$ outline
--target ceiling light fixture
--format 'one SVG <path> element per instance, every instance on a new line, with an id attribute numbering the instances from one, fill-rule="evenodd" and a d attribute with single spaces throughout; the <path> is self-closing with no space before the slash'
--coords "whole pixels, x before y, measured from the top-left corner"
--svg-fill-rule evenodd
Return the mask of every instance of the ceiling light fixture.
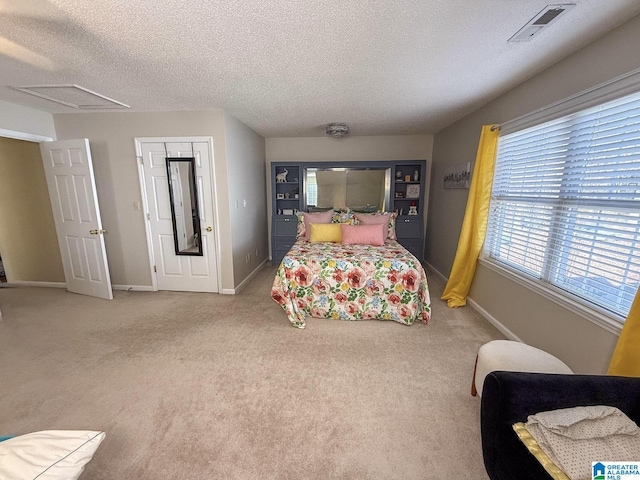
<path id="1" fill-rule="evenodd" d="M 344 123 L 329 123 L 326 128 L 326 134 L 332 136 L 336 138 L 340 138 L 344 136 L 349 133 L 349 127 Z"/>

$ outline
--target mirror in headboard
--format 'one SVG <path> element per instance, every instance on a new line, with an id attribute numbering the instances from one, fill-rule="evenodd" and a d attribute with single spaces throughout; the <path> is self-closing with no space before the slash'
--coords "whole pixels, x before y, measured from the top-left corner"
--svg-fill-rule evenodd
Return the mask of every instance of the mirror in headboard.
<path id="1" fill-rule="evenodd" d="M 391 168 L 366 168 L 350 167 L 348 168 L 305 168 L 305 203 L 308 211 L 318 211 L 333 208 L 349 208 L 357 212 L 372 212 L 386 210 L 390 203 Z"/>

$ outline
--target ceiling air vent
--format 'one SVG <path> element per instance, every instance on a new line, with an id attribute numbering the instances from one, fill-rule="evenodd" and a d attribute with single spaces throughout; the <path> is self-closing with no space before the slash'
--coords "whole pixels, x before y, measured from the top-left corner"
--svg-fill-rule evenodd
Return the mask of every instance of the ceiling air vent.
<path id="1" fill-rule="evenodd" d="M 555 5 L 548 5 L 514 35 L 507 41 L 512 42 L 522 42 L 531 40 L 535 36 L 569 10 L 577 5 L 573 4 L 557 4 Z"/>

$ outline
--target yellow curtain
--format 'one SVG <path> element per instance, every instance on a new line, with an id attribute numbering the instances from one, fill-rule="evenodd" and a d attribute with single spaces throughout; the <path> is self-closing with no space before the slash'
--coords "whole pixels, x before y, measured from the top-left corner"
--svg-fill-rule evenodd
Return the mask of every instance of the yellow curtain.
<path id="1" fill-rule="evenodd" d="M 608 369 L 608 374 L 614 375 L 640 377 L 640 291 L 637 293 L 621 332 Z"/>
<path id="2" fill-rule="evenodd" d="M 457 307 L 464 306 L 475 273 L 477 260 L 485 238 L 488 216 L 499 130 L 496 126 L 484 125 L 482 129 L 464 217 L 461 230 L 457 249 L 449 279 L 442 295 L 441 299 L 447 301 L 448 307 Z"/>

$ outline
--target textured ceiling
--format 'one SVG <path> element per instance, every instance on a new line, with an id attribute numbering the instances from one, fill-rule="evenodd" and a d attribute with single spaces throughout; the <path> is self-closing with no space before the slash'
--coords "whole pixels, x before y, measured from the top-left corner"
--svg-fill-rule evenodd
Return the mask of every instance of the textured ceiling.
<path id="1" fill-rule="evenodd" d="M 223 109 L 265 137 L 324 135 L 324 126 L 331 122 L 348 122 L 352 135 L 433 134 L 639 13 L 639 0 L 572 0 L 577 6 L 528 43 L 506 43 L 513 34 L 551 2 L 544 0 L 203 0 L 20 0 L 0 0 L 0 99 L 54 113 L 79 111 L 16 91 L 11 86 L 50 84 L 77 84 L 131 106 L 131 111 L 155 111 Z"/>

